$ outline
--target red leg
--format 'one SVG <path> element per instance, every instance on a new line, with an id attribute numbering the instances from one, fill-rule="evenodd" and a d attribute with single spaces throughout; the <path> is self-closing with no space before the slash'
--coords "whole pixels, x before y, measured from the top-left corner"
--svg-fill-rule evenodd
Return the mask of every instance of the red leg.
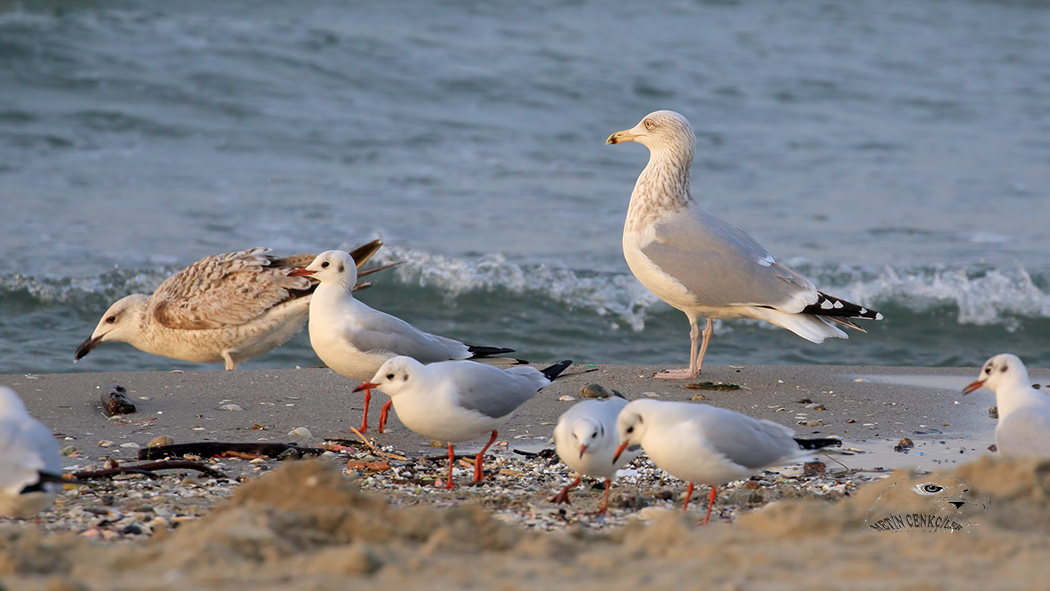
<path id="1" fill-rule="evenodd" d="M 709 500 L 709 505 L 705 517 L 705 519 L 701 525 L 707 525 L 715 500 L 716 494 L 716 486 L 712 485 Z"/>
<path id="2" fill-rule="evenodd" d="M 364 409 L 362 423 L 359 431 L 363 433 L 363 432 L 367 431 L 368 425 L 367 423 L 369 406 L 371 395 L 370 389 L 366 389 L 365 392 L 364 405 Z"/>
<path id="3" fill-rule="evenodd" d="M 687 493 L 683 506 L 683 514 L 685 514 L 692 494 L 694 489 L 694 485 L 691 481 L 688 486 Z"/>
<path id="4" fill-rule="evenodd" d="M 569 491 L 576 486 L 580 484 L 582 476 L 578 476 L 575 480 L 569 484 L 550 501 L 556 504 L 563 503 L 572 505 L 569 498 Z"/>
<path id="5" fill-rule="evenodd" d="M 453 480 L 452 477 L 453 467 L 455 460 L 454 452 L 452 442 L 448 443 L 449 465 L 446 486 L 443 488 L 450 490 L 454 488 Z"/>
<path id="6" fill-rule="evenodd" d="M 475 469 L 474 476 L 474 482 L 478 483 L 482 481 L 484 477 L 483 466 L 483 455 L 496 439 L 498 435 L 498 431 L 494 430 L 493 431 L 489 441 L 477 455 L 474 468 Z"/>
<path id="7" fill-rule="evenodd" d="M 604 515 L 607 511 L 608 504 L 611 485 L 611 479 L 606 479 L 605 484 L 605 489 L 604 500 L 597 513 Z"/>
<path id="8" fill-rule="evenodd" d="M 378 426 L 379 433 L 384 433 L 385 427 L 388 417 L 389 410 L 392 405 L 392 400 L 390 400 L 381 407 L 381 411 L 379 421 L 379 428 Z"/>

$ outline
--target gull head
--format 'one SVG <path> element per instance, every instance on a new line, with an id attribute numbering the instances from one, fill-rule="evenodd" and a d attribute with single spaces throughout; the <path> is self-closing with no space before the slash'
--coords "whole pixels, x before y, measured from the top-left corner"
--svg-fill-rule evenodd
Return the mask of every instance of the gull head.
<path id="1" fill-rule="evenodd" d="M 1001 388 L 1018 387 L 1031 388 L 1031 382 L 1026 368 L 1022 361 L 1016 355 L 1005 353 L 991 357 L 984 365 L 978 379 L 965 387 L 963 393 L 968 394 L 980 388 L 985 387 L 997 393 Z"/>
<path id="2" fill-rule="evenodd" d="M 605 437 L 605 429 L 601 422 L 589 417 L 584 417 L 575 421 L 572 426 L 572 436 L 574 445 L 579 446 L 579 457 L 582 459 L 589 447 Z"/>
<path id="3" fill-rule="evenodd" d="M 620 444 L 614 456 L 613 462 L 616 462 L 626 448 L 641 445 L 645 435 L 648 425 L 651 421 L 646 422 L 646 407 L 655 401 L 648 400 L 637 400 L 626 405 L 621 411 L 617 419 L 617 429 L 619 436 Z"/>
<path id="4" fill-rule="evenodd" d="M 351 289 L 357 283 L 357 267 L 352 257 L 347 253 L 341 250 L 330 250 L 320 254 L 304 269 L 298 269 L 291 272 L 289 276 L 311 276 L 323 284 L 327 283 L 336 284 L 342 283 Z"/>
<path id="5" fill-rule="evenodd" d="M 0 387 L 0 417 L 15 417 L 28 414 L 22 401 L 15 391 L 7 387 Z"/>
<path id="6" fill-rule="evenodd" d="M 683 152 L 691 161 L 696 142 L 695 135 L 687 119 L 675 111 L 661 110 L 649 114 L 645 117 L 633 128 L 613 133 L 607 140 L 607 144 L 617 144 L 630 141 L 640 143 L 648 147 L 653 153 L 666 151 Z"/>
<path id="7" fill-rule="evenodd" d="M 138 338 L 143 314 L 146 308 L 149 296 L 144 294 L 131 294 L 115 302 L 104 314 L 91 336 L 82 343 L 75 352 L 75 361 L 82 358 L 104 341 L 112 341 L 134 343 Z"/>
<path id="8" fill-rule="evenodd" d="M 424 369 L 424 365 L 412 357 L 404 356 L 395 356 L 385 361 L 371 380 L 355 388 L 354 392 L 374 388 L 378 389 L 392 398 L 413 386 L 420 381 L 420 375 Z"/>

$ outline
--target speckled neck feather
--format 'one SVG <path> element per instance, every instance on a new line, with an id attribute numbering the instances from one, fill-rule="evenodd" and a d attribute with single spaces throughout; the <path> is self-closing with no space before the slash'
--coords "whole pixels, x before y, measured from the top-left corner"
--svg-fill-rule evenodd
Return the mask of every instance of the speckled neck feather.
<path id="1" fill-rule="evenodd" d="M 651 224 L 667 213 L 671 213 L 683 210 L 695 204 L 690 192 L 690 166 L 694 156 L 695 140 L 690 131 L 688 138 L 676 138 L 679 140 L 650 146 L 650 160 L 639 176 L 632 194 L 625 226 L 626 231 L 637 231 L 642 227 Z"/>

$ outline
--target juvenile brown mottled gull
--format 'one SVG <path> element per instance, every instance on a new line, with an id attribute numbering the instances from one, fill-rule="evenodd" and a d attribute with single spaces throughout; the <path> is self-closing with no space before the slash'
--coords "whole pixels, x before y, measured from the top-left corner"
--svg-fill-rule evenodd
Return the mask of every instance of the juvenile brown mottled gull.
<path id="1" fill-rule="evenodd" d="M 181 360 L 201 363 L 224 362 L 226 370 L 232 370 L 242 361 L 265 353 L 280 345 L 300 330 L 306 322 L 311 296 L 318 283 L 306 277 L 289 276 L 291 272 L 313 260 L 314 254 L 303 254 L 280 258 L 268 255 L 269 248 L 254 248 L 244 251 L 208 256 L 180 271 L 163 282 L 152 295 L 132 294 L 117 301 L 106 311 L 93 333 L 75 351 L 75 360 L 81 359 L 100 344 L 109 341 L 125 342 L 145 352 Z M 383 244 L 380 239 L 354 249 L 360 264 L 364 264 Z M 360 273 L 365 275 L 387 267 L 380 267 Z M 357 289 L 371 284 L 356 285 Z"/>
<path id="2" fill-rule="evenodd" d="M 631 129 L 613 133 L 606 143 L 638 142 L 650 148 L 650 161 L 638 178 L 631 197 L 623 235 L 623 248 L 626 261 L 639 281 L 662 300 L 685 313 L 690 321 L 691 352 L 689 369 L 664 371 L 656 377 L 681 379 L 697 377 L 713 330 L 713 318 L 750 318 L 771 322 L 817 344 L 830 337 L 848 338 L 834 323 L 864 331 L 849 318 L 882 319 L 882 314 L 817 291 L 812 282 L 779 263 L 746 232 L 700 209 L 689 191 L 690 167 L 695 151 L 695 134 L 686 118 L 672 111 L 655 111 Z M 701 317 L 708 318 L 705 330 L 701 333 L 697 320 Z"/>

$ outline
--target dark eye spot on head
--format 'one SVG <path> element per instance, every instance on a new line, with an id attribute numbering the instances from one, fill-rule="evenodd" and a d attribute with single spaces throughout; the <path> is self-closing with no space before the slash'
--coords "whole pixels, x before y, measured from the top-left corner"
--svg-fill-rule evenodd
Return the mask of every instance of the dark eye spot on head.
<path id="1" fill-rule="evenodd" d="M 926 484 L 922 489 L 929 493 L 933 493 L 940 492 L 944 488 L 938 485 L 932 484 Z"/>
<path id="2" fill-rule="evenodd" d="M 403 381 L 407 381 L 409 379 L 409 375 L 406 373 L 402 375 L 402 379 Z"/>
<path id="3" fill-rule="evenodd" d="M 345 269 L 344 265 L 341 262 L 336 270 L 340 273 L 343 273 Z"/>
<path id="4" fill-rule="evenodd" d="M 1008 368 L 1008 366 L 1009 365 L 1005 364 L 1000 368 L 1000 372 L 1003 373 L 1007 372 Z"/>
<path id="5" fill-rule="evenodd" d="M 323 261 L 321 265 L 322 268 L 328 268 L 330 264 L 329 261 Z"/>
<path id="6" fill-rule="evenodd" d="M 634 426 L 630 426 L 632 427 L 628 427 L 626 430 L 627 433 L 633 433 L 634 430 Z"/>
<path id="7" fill-rule="evenodd" d="M 392 380 L 395 378 L 395 374 L 391 373 L 390 373 L 386 375 L 386 377 L 388 380 Z"/>
<path id="8" fill-rule="evenodd" d="M 104 321 L 111 324 L 116 322 L 116 315 L 110 315 L 112 316 L 108 316 Z"/>
<path id="9" fill-rule="evenodd" d="M 992 367 L 990 366 L 986 366 L 988 367 L 985 367 L 984 373 L 989 374 L 991 373 L 992 369 Z"/>

